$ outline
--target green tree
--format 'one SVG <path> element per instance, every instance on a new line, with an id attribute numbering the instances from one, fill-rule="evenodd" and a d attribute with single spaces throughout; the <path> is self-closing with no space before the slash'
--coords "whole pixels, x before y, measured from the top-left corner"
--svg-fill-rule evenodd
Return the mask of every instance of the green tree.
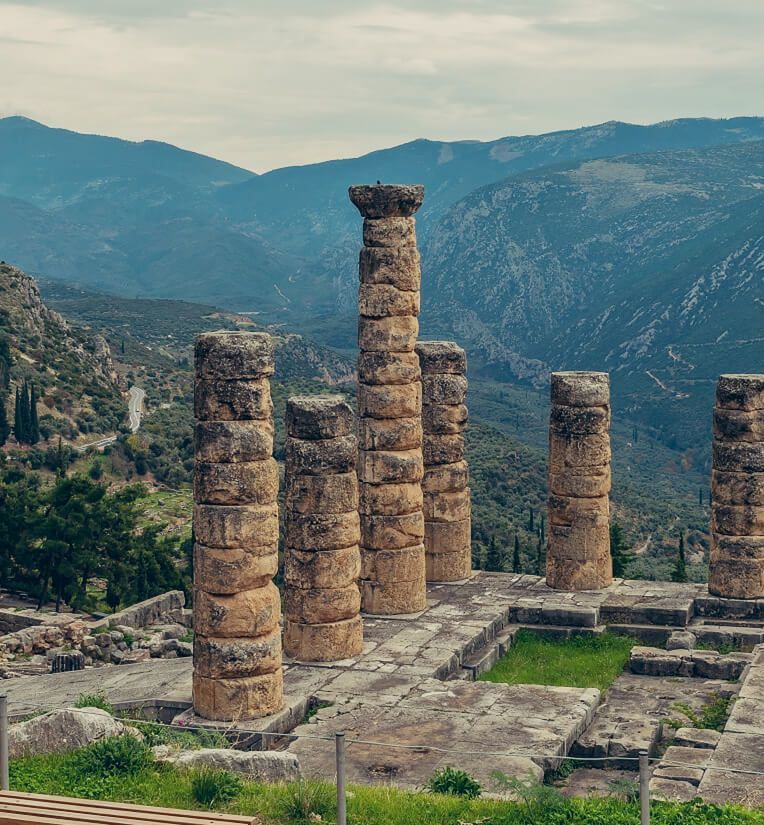
<path id="1" fill-rule="evenodd" d="M 10 428 L 7 415 L 6 406 L 5 393 L 0 389 L 0 447 L 6 444 L 10 432 Z"/>
<path id="2" fill-rule="evenodd" d="M 498 572 L 503 571 L 503 562 L 502 553 L 498 545 L 495 534 L 492 534 L 488 546 L 486 556 L 486 564 L 485 568 L 487 571 Z"/>
<path id="3" fill-rule="evenodd" d="M 688 580 L 686 565 L 684 534 L 680 532 L 679 539 L 678 553 L 671 576 L 671 580 L 675 582 L 687 582 Z"/>
<path id="4" fill-rule="evenodd" d="M 15 393 L 14 427 L 14 435 L 16 440 L 19 444 L 26 443 L 26 433 L 24 427 L 24 415 L 22 409 L 22 400 L 20 388 L 17 386 Z"/>
<path id="5" fill-rule="evenodd" d="M 545 561 L 543 545 L 543 540 L 539 531 L 536 554 L 536 575 L 544 577 L 545 573 Z"/>
<path id="6" fill-rule="evenodd" d="M 629 563 L 632 559 L 632 555 L 627 550 L 622 528 L 617 522 L 613 522 L 610 528 L 610 549 L 612 562 L 613 574 L 616 578 L 624 576 L 626 568 Z"/>
<path id="7" fill-rule="evenodd" d="M 535 529 L 534 524 L 534 511 L 533 506 L 529 507 L 529 512 L 528 531 L 533 533 Z"/>
<path id="8" fill-rule="evenodd" d="M 512 573 L 521 573 L 521 563 L 520 548 L 519 539 L 517 533 L 515 533 L 514 540 L 514 545 L 512 561 Z"/>
<path id="9" fill-rule="evenodd" d="M 8 390 L 10 386 L 10 374 L 12 363 L 12 357 L 8 337 L 4 335 L 0 335 L 0 390 Z"/>
<path id="10" fill-rule="evenodd" d="M 31 387 L 29 401 L 29 418 L 30 422 L 29 437 L 29 442 L 33 445 L 38 443 L 40 439 L 39 423 L 37 409 L 37 397 L 34 383 Z"/>

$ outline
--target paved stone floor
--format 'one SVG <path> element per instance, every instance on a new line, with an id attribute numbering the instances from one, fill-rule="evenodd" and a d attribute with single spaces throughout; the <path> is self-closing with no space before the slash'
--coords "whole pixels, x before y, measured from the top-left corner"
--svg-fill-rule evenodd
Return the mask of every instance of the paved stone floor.
<path id="1" fill-rule="evenodd" d="M 652 644 L 662 645 L 672 630 L 691 626 L 694 631 L 705 628 L 711 639 L 761 640 L 764 601 L 739 602 L 710 598 L 704 585 L 621 581 L 602 591 L 578 593 L 552 591 L 536 576 L 480 573 L 463 583 L 429 587 L 427 609 L 415 617 L 365 617 L 365 646 L 359 658 L 323 665 L 285 661 L 285 708 L 276 715 L 251 722 L 225 725 L 227 733 L 249 747 L 285 747 L 288 741 L 276 734 L 292 731 L 323 737 L 292 742 L 288 747 L 298 754 L 307 775 L 333 776 L 332 734 L 342 728 L 348 737 L 348 768 L 351 781 L 390 782 L 410 787 L 422 785 L 439 765 L 459 765 L 487 783 L 491 771 L 537 775 L 569 752 L 612 756 L 624 755 L 656 741 L 660 717 L 676 699 L 698 705 L 722 684 L 715 680 L 624 675 L 617 680 L 603 706 L 597 690 L 502 685 L 470 681 L 506 651 L 518 627 L 529 625 L 554 635 L 603 632 L 606 625 L 627 630 Z M 153 660 L 142 663 L 9 680 L 2 685 L 8 691 L 11 715 L 18 716 L 45 706 L 64 706 L 82 694 L 101 690 L 120 707 L 146 708 L 151 715 L 188 724 L 211 725 L 190 710 L 191 660 Z M 746 749 L 745 763 L 764 769 L 762 701 L 764 682 L 761 652 L 750 669 L 727 728 L 717 748 L 706 756 L 709 766 L 692 789 L 711 799 L 733 792 L 735 776 L 723 774 L 736 750 Z M 306 723 L 307 711 L 327 703 Z M 368 745 L 363 742 L 382 742 L 386 747 Z"/>

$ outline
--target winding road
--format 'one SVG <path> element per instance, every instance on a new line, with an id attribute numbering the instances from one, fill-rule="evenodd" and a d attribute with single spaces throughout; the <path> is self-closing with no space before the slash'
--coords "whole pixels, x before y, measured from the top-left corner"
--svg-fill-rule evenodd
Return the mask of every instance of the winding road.
<path id="1" fill-rule="evenodd" d="M 141 424 L 143 412 L 143 406 L 146 393 L 143 389 L 136 386 L 131 386 L 129 390 L 128 410 L 129 416 L 129 426 L 132 433 L 137 432 Z M 100 449 L 113 443 L 117 440 L 117 435 L 109 435 L 89 443 L 73 446 L 76 451 L 83 452 L 91 448 Z"/>

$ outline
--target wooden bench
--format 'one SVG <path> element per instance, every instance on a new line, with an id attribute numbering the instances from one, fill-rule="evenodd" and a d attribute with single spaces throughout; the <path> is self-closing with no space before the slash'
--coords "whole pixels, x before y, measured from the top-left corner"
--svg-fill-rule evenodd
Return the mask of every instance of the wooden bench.
<path id="1" fill-rule="evenodd" d="M 0 794 L 0 825 L 256 825 L 257 819 L 246 816 L 239 816 L 194 810 L 170 809 L 37 794 L 29 794 L 3 790 Z"/>

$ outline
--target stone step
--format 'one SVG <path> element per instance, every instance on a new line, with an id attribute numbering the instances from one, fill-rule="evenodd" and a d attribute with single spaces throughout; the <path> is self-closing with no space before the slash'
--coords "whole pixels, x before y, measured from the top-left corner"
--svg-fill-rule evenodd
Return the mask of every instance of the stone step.
<path id="1" fill-rule="evenodd" d="M 712 647 L 720 645 L 727 645 L 736 649 L 751 650 L 758 644 L 764 643 L 764 628 L 759 627 L 703 624 L 690 628 L 700 643 Z"/>
<path id="2" fill-rule="evenodd" d="M 674 628 L 685 628 L 694 615 L 694 600 L 690 597 L 665 597 L 652 600 L 646 599 L 629 605 L 619 604 L 615 601 L 602 604 L 599 609 L 600 613 L 600 621 L 606 624 L 618 624 L 631 623 L 639 625 L 647 625 L 670 626 Z"/>
<path id="3" fill-rule="evenodd" d="M 501 657 L 503 657 L 510 648 L 517 630 L 516 627 L 505 628 L 498 632 L 489 645 L 467 656 L 462 663 L 462 673 L 459 677 L 474 681 L 482 674 L 491 669 Z"/>
<path id="4" fill-rule="evenodd" d="M 599 623 L 599 609 L 595 607 L 586 607 L 562 602 L 558 603 L 549 602 L 541 604 L 513 606 L 510 610 L 510 621 L 520 624 L 566 626 L 574 627 L 595 628 Z"/>

